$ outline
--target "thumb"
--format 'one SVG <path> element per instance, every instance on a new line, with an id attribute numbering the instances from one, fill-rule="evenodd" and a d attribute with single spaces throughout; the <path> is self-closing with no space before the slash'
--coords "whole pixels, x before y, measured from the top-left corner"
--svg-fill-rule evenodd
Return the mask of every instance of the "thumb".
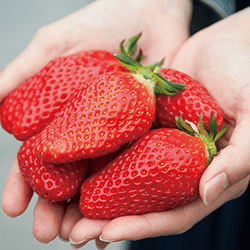
<path id="1" fill-rule="evenodd" d="M 200 193 L 204 203 L 207 205 L 209 205 L 215 201 L 224 191 L 238 182 L 242 180 L 250 174 L 250 151 L 248 150 L 249 146 L 250 138 L 249 127 L 248 129 L 249 120 L 242 120 L 235 128 L 231 138 L 229 142 L 229 145 L 222 150 L 219 155 L 215 157 L 204 173 L 201 179 L 200 184 Z M 234 197 L 229 197 L 232 199 L 236 198 L 245 191 L 244 187 L 241 193 Z"/>

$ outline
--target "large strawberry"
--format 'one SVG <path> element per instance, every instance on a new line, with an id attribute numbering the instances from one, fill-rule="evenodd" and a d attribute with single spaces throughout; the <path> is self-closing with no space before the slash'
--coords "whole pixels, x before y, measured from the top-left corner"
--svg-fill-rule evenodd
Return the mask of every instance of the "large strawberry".
<path id="1" fill-rule="evenodd" d="M 19 140 L 24 140 L 33 135 L 39 132 L 52 120 L 54 116 L 70 98 L 75 91 L 79 89 L 80 85 L 87 86 L 88 81 L 86 80 L 104 73 L 119 70 L 126 70 L 114 56 L 109 51 L 95 50 L 88 51 L 83 51 L 68 56 L 56 58 L 51 61 L 42 69 L 11 93 L 9 95 L 3 102 L 0 115 L 1 123 L 4 129 L 15 136 Z"/>
<path id="2" fill-rule="evenodd" d="M 159 94 L 156 98 L 156 118 L 155 123 L 160 127 L 176 127 L 175 122 L 175 116 L 181 116 L 185 119 L 191 121 L 197 125 L 199 118 L 200 114 L 203 113 L 203 120 L 204 126 L 209 123 L 213 113 L 217 121 L 218 127 L 220 129 L 223 123 L 223 117 L 222 112 L 203 86 L 197 81 L 193 79 L 188 75 L 177 70 L 173 69 L 168 69 L 162 68 L 159 73 L 165 78 L 173 82 L 177 82 L 185 85 L 185 90 L 181 92 L 174 96 L 170 96 Z"/>
<path id="3" fill-rule="evenodd" d="M 79 191 L 80 187 L 86 176 L 88 165 L 87 159 L 80 161 L 66 164 L 62 165 L 55 165 L 46 163 L 35 154 L 35 138 L 31 137 L 23 143 L 19 150 L 18 155 L 18 161 L 21 173 L 24 178 L 26 182 L 37 194 L 45 199 L 55 202 L 57 202 L 70 199 Z"/>
<path id="4" fill-rule="evenodd" d="M 137 62 L 124 55 L 121 56 L 133 64 L 133 73 L 120 71 L 103 74 L 97 78 L 89 79 L 88 88 L 80 88 L 55 117 L 50 124 L 46 127 L 37 135 L 36 148 L 38 155 L 46 161 L 57 164 L 88 158 L 95 158 L 118 150 L 121 145 L 139 138 L 149 130 L 155 117 L 155 106 L 154 91 L 173 95 L 177 93 L 182 89 L 182 85 L 170 83 L 144 67 Z"/>
<path id="5" fill-rule="evenodd" d="M 222 113 L 220 109 L 211 97 L 205 88 L 197 81 L 193 79 L 188 75 L 179 71 L 174 69 L 166 68 L 154 67 L 158 65 L 161 66 L 161 63 L 151 65 L 143 67 L 145 68 L 150 68 L 153 66 L 154 71 L 159 77 L 161 76 L 166 79 L 170 82 L 174 83 L 183 84 L 186 89 L 173 96 L 169 94 L 162 94 L 160 89 L 160 92 L 155 91 L 156 97 L 156 117 L 155 124 L 159 127 L 169 127 L 176 128 L 175 119 L 176 116 L 182 116 L 183 118 L 193 122 L 197 125 L 199 118 L 200 114 L 203 113 L 203 124 L 204 126 L 208 125 L 213 113 L 216 119 L 218 128 L 221 129 L 223 122 L 223 117 Z M 123 56 L 118 56 L 118 58 L 126 68 L 130 69 L 134 67 L 133 63 L 123 59 Z M 131 54 L 128 53 L 125 48 L 122 48 L 123 44 L 121 44 L 121 51 L 127 56 L 131 57 Z M 142 51 L 140 51 L 139 56 L 135 59 L 139 62 L 142 57 Z M 135 43 L 136 43 L 140 37 L 139 35 Z"/>
<path id="6" fill-rule="evenodd" d="M 96 158 L 94 158 L 89 160 L 89 166 L 87 176 L 88 177 L 96 173 L 107 165 L 119 155 L 127 148 L 132 144 L 130 143 L 128 143 L 123 145 L 116 151 Z"/>
<path id="7" fill-rule="evenodd" d="M 210 125 L 212 129 L 209 133 L 205 131 L 201 120 L 197 129 L 192 122 L 190 126 L 181 119 L 177 121 L 178 127 L 187 129 L 187 134 L 179 129 L 169 128 L 163 128 L 152 130 L 132 145 L 103 169 L 85 181 L 81 186 L 80 209 L 83 215 L 88 218 L 114 218 L 119 216 L 141 214 L 151 212 L 156 212 L 168 210 L 188 203 L 194 200 L 198 196 L 199 181 L 207 166 L 217 153 L 215 145 L 215 141 L 225 132 L 227 128 L 222 129 L 216 136 L 216 124 L 214 116 Z"/>
<path id="8" fill-rule="evenodd" d="M 79 86 L 83 85 L 87 87 L 88 79 L 95 77 L 107 72 L 118 71 L 127 71 L 113 55 L 109 51 L 99 50 L 90 50 L 88 51 L 82 51 L 63 57 L 59 57 L 52 60 L 42 69 L 20 86 L 7 97 L 0 108 L 0 119 L 3 127 L 7 132 L 11 133 L 19 140 L 24 140 L 33 135 L 39 132 L 52 120 L 54 116 L 71 97 L 74 92 L 78 90 Z M 123 41 L 120 46 L 122 53 L 132 57 L 136 50 L 136 44 L 141 35 L 141 33 L 131 38 L 128 42 L 126 48 Z M 140 52 L 135 60 L 140 60 L 141 54 Z"/>

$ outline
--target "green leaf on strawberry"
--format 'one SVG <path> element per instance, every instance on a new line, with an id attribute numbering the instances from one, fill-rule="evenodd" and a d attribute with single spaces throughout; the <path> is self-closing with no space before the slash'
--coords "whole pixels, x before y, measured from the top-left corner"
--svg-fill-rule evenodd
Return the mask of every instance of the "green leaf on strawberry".
<path id="1" fill-rule="evenodd" d="M 124 47 L 125 38 L 121 43 L 120 46 L 121 53 L 130 57 L 134 57 L 133 56 L 135 53 L 137 49 L 137 42 L 141 36 L 142 33 L 139 34 L 135 36 L 130 39 L 129 40 L 126 47 Z M 136 59 L 136 61 L 138 61 L 139 62 L 142 58 L 142 52 L 141 49 Z"/>
<path id="2" fill-rule="evenodd" d="M 203 115 L 201 112 L 199 122 L 197 126 L 194 123 L 187 120 L 183 121 L 182 117 L 176 117 L 176 126 L 182 131 L 192 136 L 195 136 L 201 139 L 202 139 L 206 146 L 207 150 L 208 158 L 207 165 L 209 165 L 214 157 L 214 156 L 218 155 L 217 149 L 215 143 L 218 139 L 224 135 L 228 129 L 229 125 L 228 125 L 224 127 L 219 131 L 217 131 L 217 124 L 216 119 L 213 113 L 212 112 L 212 117 L 210 121 L 210 127 L 207 126 L 207 130 L 205 130 L 203 123 Z"/>
<path id="3" fill-rule="evenodd" d="M 173 83 L 160 75 L 160 74 L 151 70 L 153 68 L 148 68 L 144 66 L 130 57 L 124 54 L 116 54 L 115 57 L 119 60 L 120 60 L 123 65 L 124 66 L 128 69 L 129 69 L 131 73 L 141 76 L 150 81 L 151 83 L 154 87 L 154 93 L 157 94 L 175 95 L 179 93 L 182 89 L 183 91 L 185 87 L 183 84 Z M 155 68 L 157 68 L 159 64 L 157 63 L 158 64 L 154 64 Z"/>

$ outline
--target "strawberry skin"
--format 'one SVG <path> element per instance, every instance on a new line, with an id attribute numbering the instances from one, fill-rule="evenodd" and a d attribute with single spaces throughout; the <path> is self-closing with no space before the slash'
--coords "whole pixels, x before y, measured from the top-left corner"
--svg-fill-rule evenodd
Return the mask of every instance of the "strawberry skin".
<path id="1" fill-rule="evenodd" d="M 203 113 L 203 125 L 208 124 L 212 116 L 211 112 L 213 112 L 215 117 L 217 121 L 218 129 L 222 128 L 223 121 L 223 117 L 222 112 L 210 96 L 204 87 L 197 81 L 193 79 L 188 75 L 176 70 L 172 69 L 168 69 L 162 68 L 159 73 L 165 78 L 170 80 L 174 82 L 180 83 L 185 85 L 185 90 L 184 90 L 173 96 L 162 95 L 157 95 L 156 100 L 156 124 L 160 127 L 168 127 L 172 128 L 176 127 L 175 121 L 175 117 L 182 116 L 183 120 L 187 119 L 197 125 L 199 121 L 200 114 Z"/>
<path id="2" fill-rule="evenodd" d="M 78 89 L 80 85 L 86 85 L 86 80 L 104 73 L 117 70 L 125 70 L 117 59 L 108 51 L 96 50 L 90 51 L 82 51 L 68 56 L 55 58 L 51 61 L 42 69 L 6 97 L 1 108 L 0 116 L 2 127 L 8 132 L 13 134 L 17 139 L 22 141 L 39 132 L 52 120 L 54 116 L 71 97 L 74 92 Z"/>
<path id="3" fill-rule="evenodd" d="M 126 72 L 112 72 L 100 76 L 96 79 L 91 79 L 88 88 L 81 88 L 55 117 L 49 125 L 37 135 L 36 148 L 38 155 L 46 161 L 56 164 L 61 163 L 65 163 L 86 158 L 95 158 L 115 151 L 119 149 L 121 145 L 137 139 L 149 131 L 155 116 L 154 94 L 148 85 L 131 74 Z"/>
<path id="4" fill-rule="evenodd" d="M 81 187 L 81 194 L 79 206 L 82 213 L 85 217 L 93 219 L 100 218 L 108 219 L 126 215 L 132 215 L 164 211 L 186 204 L 194 200 L 198 196 L 199 181 L 206 167 L 207 157 L 205 144 L 200 138 L 191 136 L 177 129 L 167 128 L 161 128 L 152 130 L 142 137 L 96 174 L 84 181 Z"/>
<path id="5" fill-rule="evenodd" d="M 46 163 L 35 154 L 35 137 L 30 137 L 32 138 L 27 139 L 20 148 L 18 154 L 18 161 L 21 173 L 24 179 L 29 186 L 40 196 L 50 201 L 57 202 L 67 200 L 72 198 L 79 190 L 82 183 L 86 176 L 88 165 L 87 159 L 80 161 L 66 164 L 62 165 L 55 165 Z"/>
<path id="6" fill-rule="evenodd" d="M 102 169 L 107 165 L 119 155 L 127 148 L 128 148 L 131 143 L 128 143 L 123 145 L 116 151 L 96 158 L 94 158 L 89 160 L 90 166 L 88 170 L 89 170 L 87 176 L 88 177 L 96 173 L 101 169 Z"/>

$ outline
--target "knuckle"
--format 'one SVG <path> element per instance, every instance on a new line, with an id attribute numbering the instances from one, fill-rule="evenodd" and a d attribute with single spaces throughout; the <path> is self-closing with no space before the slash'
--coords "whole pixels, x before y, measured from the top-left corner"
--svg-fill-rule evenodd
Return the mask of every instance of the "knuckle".
<path id="1" fill-rule="evenodd" d="M 236 180 L 242 180 L 246 178 L 246 177 L 250 175 L 250 155 L 245 155 L 241 157 L 240 167 L 238 169 L 238 174 L 236 174 L 234 178 L 236 177 Z"/>
<path id="2" fill-rule="evenodd" d="M 49 36 L 50 32 L 49 29 L 50 31 L 49 25 L 45 25 L 38 29 L 33 39 L 33 40 L 37 41 L 41 41 L 42 40 L 46 37 Z"/>
<path id="3" fill-rule="evenodd" d="M 66 34 L 61 34 L 60 29 L 58 29 L 57 25 L 52 23 L 53 24 L 46 25 L 42 27 L 39 29 L 38 30 L 33 38 L 32 42 L 38 45 L 39 45 L 40 48 L 42 48 L 45 54 L 50 55 L 56 53 L 64 46 Z"/>

